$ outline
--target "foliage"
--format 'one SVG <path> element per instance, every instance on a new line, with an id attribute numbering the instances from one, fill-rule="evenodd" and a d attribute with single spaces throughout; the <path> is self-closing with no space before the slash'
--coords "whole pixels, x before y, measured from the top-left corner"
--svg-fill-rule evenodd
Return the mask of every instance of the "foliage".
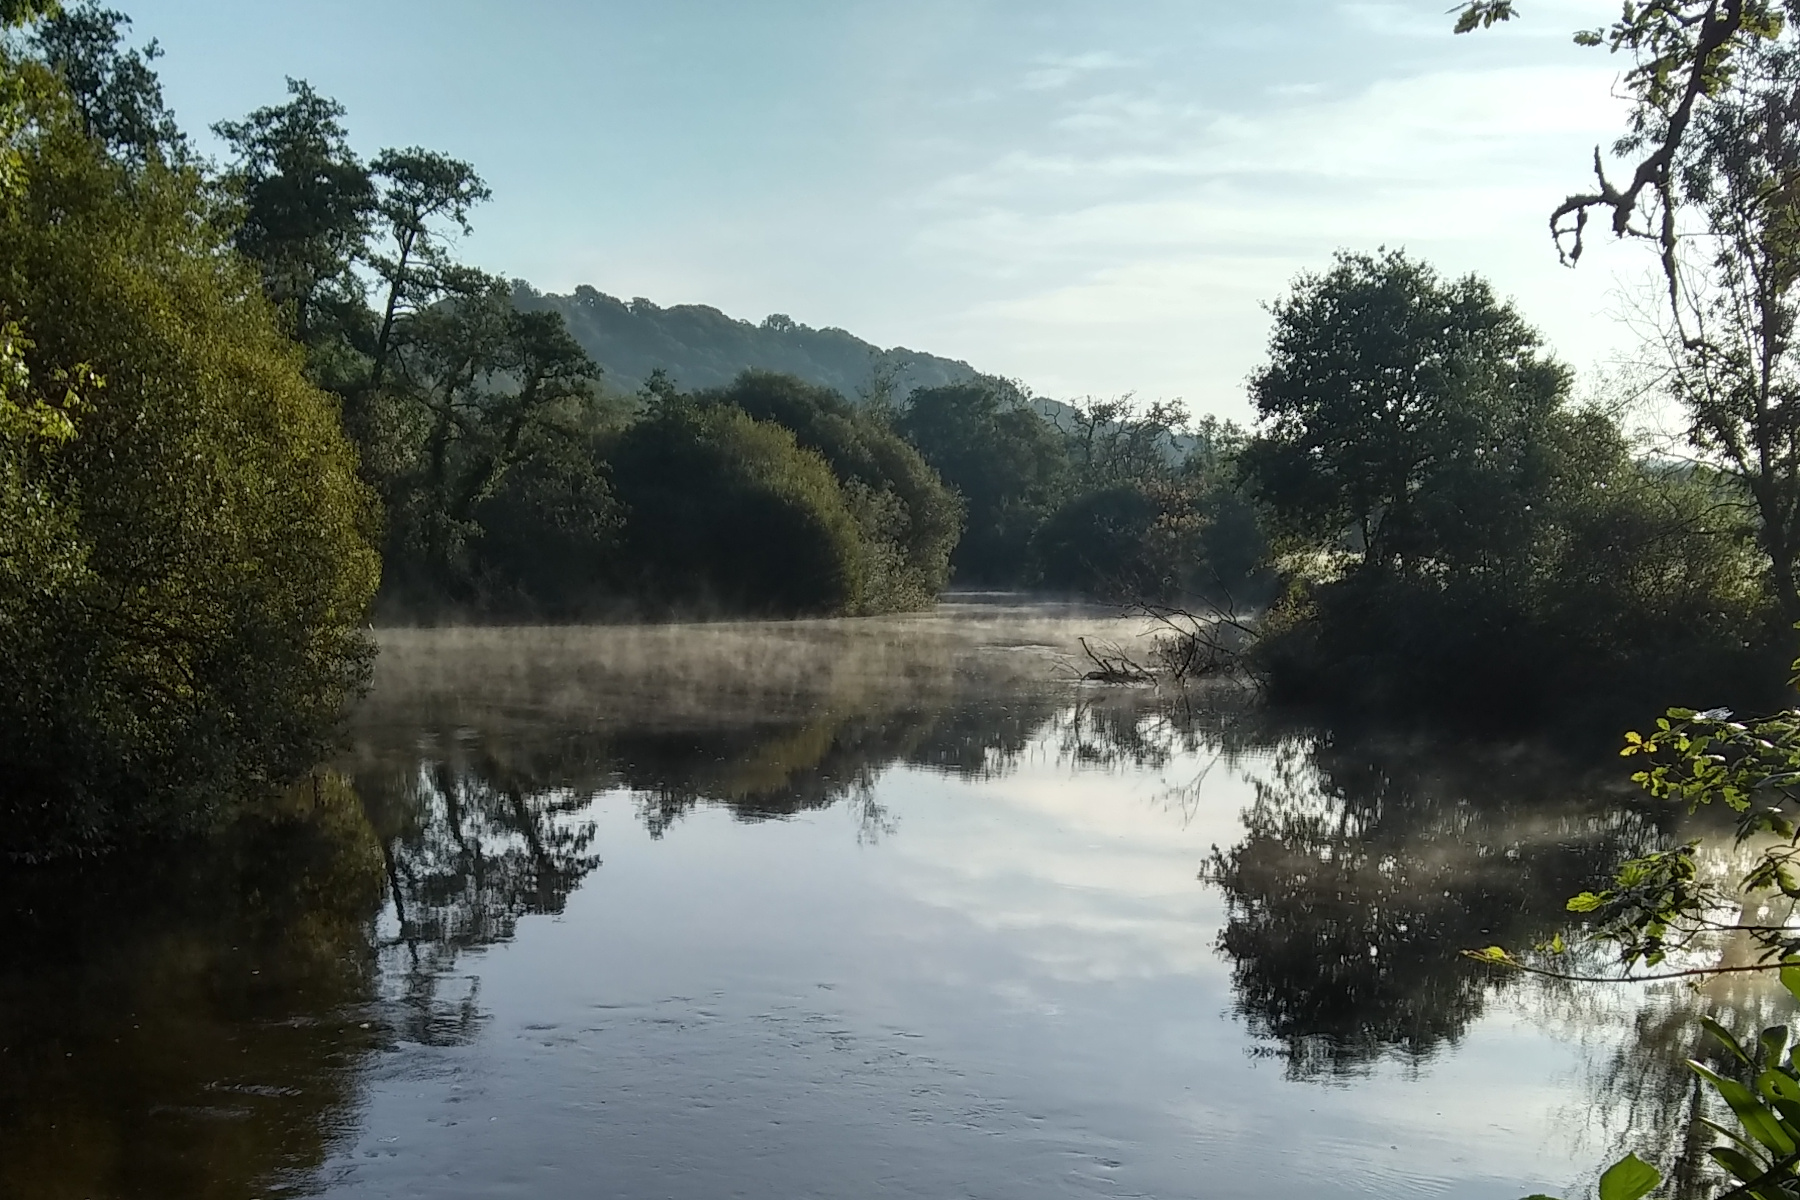
<path id="1" fill-rule="evenodd" d="M 1027 398 L 1018 388 L 1001 380 L 984 379 L 913 392 L 895 427 L 962 498 L 967 511 L 965 533 L 951 556 L 952 575 L 962 583 L 1019 584 L 1031 581 L 1032 572 L 1031 538 L 1060 498 L 1069 473 L 1068 454 L 1058 431 L 1028 405 Z"/>
<path id="2" fill-rule="evenodd" d="M 394 402 L 403 407 L 416 434 L 404 471 L 388 483 L 390 560 L 402 586 L 424 584 L 454 598 L 469 578 L 469 544 L 481 535 L 476 513 L 531 446 L 531 436 L 550 414 L 576 412 L 591 399 L 598 370 L 552 314 L 520 312 L 497 283 L 483 294 L 438 304 L 407 323 L 396 357 L 404 390 L 396 389 Z"/>
<path id="3" fill-rule="evenodd" d="M 231 146 L 236 161 L 224 181 L 242 205 L 242 219 L 234 238 L 238 250 L 261 267 L 264 290 L 273 302 L 289 310 L 297 339 L 309 346 L 346 333 L 364 304 L 364 286 L 353 270 L 365 244 L 375 193 L 366 169 L 348 145 L 343 106 L 313 90 L 305 81 L 288 79 L 289 103 L 258 109 L 240 121 L 218 122 L 213 130 Z"/>
<path id="4" fill-rule="evenodd" d="M 1676 156 L 1688 143 L 1689 126 L 1706 102 L 1731 83 L 1745 55 L 1780 33 L 1794 15 L 1787 0 L 1661 0 L 1655 3 L 1627 4 L 1613 25 L 1577 31 L 1576 44 L 1607 49 L 1632 59 L 1619 89 L 1632 104 L 1627 134 L 1616 147 L 1620 154 L 1638 155 L 1623 186 L 1608 177 L 1599 148 L 1593 153 L 1594 191 L 1569 195 L 1553 212 L 1549 222 L 1560 253 L 1571 264 L 1580 258 L 1589 216 L 1597 211 L 1608 217 L 1614 235 L 1649 240 L 1659 248 L 1671 293 L 1679 291 L 1682 269 L 1677 251 L 1681 235 L 1674 214 L 1679 205 Z M 1460 34 L 1512 19 L 1517 14 L 1512 0 L 1465 0 L 1456 10 L 1455 31 Z"/>
<path id="5" fill-rule="evenodd" d="M 1034 536 L 1034 551 L 1040 563 L 1041 581 L 1050 588 L 1079 592 L 1112 600 L 1165 600 L 1178 598 L 1182 591 L 1179 573 L 1196 555 L 1194 523 L 1181 496 L 1170 488 L 1157 495 L 1142 487 L 1120 484 L 1079 495 L 1053 512 Z"/>
<path id="6" fill-rule="evenodd" d="M 1697 1121 L 1722 1140 L 1707 1149 L 1708 1158 L 1730 1178 L 1717 1191 L 1720 1200 L 1735 1197 L 1782 1200 L 1800 1193 L 1800 1045 L 1790 1046 L 1790 1031 L 1784 1024 L 1767 1028 L 1752 1042 L 1741 1041 L 1711 1017 L 1700 1021 L 1730 1055 L 1729 1075 L 1691 1059 L 1687 1067 L 1709 1086 L 1732 1115 L 1736 1129 L 1702 1116 Z M 1602 1173 L 1597 1188 L 1599 1200 L 1640 1200 L 1663 1184 L 1662 1172 L 1633 1154 L 1628 1154 Z M 1790 993 L 1800 1000 L 1800 966 L 1787 966 L 1781 970 L 1781 981 Z M 1526 1200 L 1551 1200 L 1540 1195 Z"/>
<path id="7" fill-rule="evenodd" d="M 372 384 L 379 386 L 388 363 L 397 323 L 408 313 L 416 314 L 447 294 L 467 293 L 469 275 L 450 260 L 444 237 L 433 222 L 447 222 L 465 235 L 472 231 L 467 214 L 473 205 L 491 198 L 490 191 L 470 165 L 437 152 L 416 148 L 384 151 L 370 167 L 380 189 L 374 207 L 389 239 L 387 251 L 369 254 L 369 263 L 387 290 L 373 353 Z M 542 329 L 554 323 L 541 316 L 531 323 Z"/>
<path id="8" fill-rule="evenodd" d="M 1800 214 L 1793 182 L 1800 154 L 1795 118 L 1800 105 L 1792 4 L 1786 0 L 1680 0 L 1625 7 L 1615 24 L 1577 33 L 1577 42 L 1629 57 L 1621 89 L 1632 104 L 1625 133 L 1613 149 L 1632 160 L 1630 179 L 1620 184 L 1609 178 L 1599 148 L 1594 153 L 1595 188 L 1566 198 L 1551 215 L 1552 232 L 1566 261 L 1578 261 L 1590 213 L 1608 215 L 1614 234 L 1650 242 L 1658 255 L 1666 289 L 1667 388 L 1689 410 L 1689 441 L 1707 460 L 1732 476 L 1756 513 L 1758 539 L 1768 558 L 1771 590 L 1788 624 L 1800 619 L 1800 427 L 1788 397 L 1795 385 L 1793 333 L 1799 312 L 1792 291 L 1800 256 Z M 1474 0 L 1461 8 L 1458 32 L 1513 17 L 1511 0 Z"/>
<path id="9" fill-rule="evenodd" d="M 1240 457 L 1249 485 L 1285 535 L 1315 544 L 1337 537 L 1365 571 L 1405 573 L 1424 562 L 1500 561 L 1535 542 L 1531 503 L 1553 477 L 1555 445 L 1569 378 L 1565 369 L 1540 354 L 1541 340 L 1512 308 L 1497 301 L 1487 283 L 1473 276 L 1449 282 L 1397 250 L 1373 255 L 1338 254 L 1330 272 L 1300 275 L 1289 296 L 1274 303 L 1269 361 L 1250 381 L 1262 429 Z"/>
<path id="10" fill-rule="evenodd" d="M 260 265 L 266 294 L 289 313 L 313 378 L 341 396 L 344 425 L 358 447 L 361 473 L 385 503 L 386 609 L 577 613 L 591 608 L 618 516 L 592 451 L 611 415 L 598 390 L 599 371 L 555 313 L 516 306 L 510 284 L 453 261 L 449 241 L 470 229 L 470 211 L 491 194 L 471 165 L 424 148 L 388 149 L 366 164 L 350 149 L 342 105 L 291 79 L 289 100 L 216 127 L 236 153 L 227 182 L 244 207 L 237 247 Z M 574 557 L 546 562 L 554 550 Z"/>
<path id="11" fill-rule="evenodd" d="M 1565 369 L 1541 355 L 1537 335 L 1479 279 L 1444 282 L 1429 267 L 1391 251 L 1378 256 L 1341 254 L 1330 273 L 1302 276 L 1290 298 L 1276 304 L 1270 363 L 1251 381 L 1263 426 L 1239 458 L 1247 485 L 1270 515 L 1293 580 L 1255 652 L 1274 690 L 1287 698 L 1403 706 L 1427 704 L 1444 713 L 1543 713 L 1547 704 L 1606 691 L 1622 696 L 1725 686 L 1749 695 L 1770 686 L 1760 653 L 1773 635 L 1752 542 L 1726 487 L 1712 473 L 1638 461 L 1610 418 L 1569 405 Z"/>
<path id="12" fill-rule="evenodd" d="M 516 462 L 474 512 L 475 539 L 468 547 L 468 587 L 474 588 L 474 603 L 479 610 L 542 615 L 559 619 L 587 618 L 616 605 L 614 569 L 623 519 L 606 477 L 604 434 L 593 421 L 560 419 L 543 423 L 520 448 Z"/>
<path id="13" fill-rule="evenodd" d="M 1035 534 L 1033 548 L 1043 584 L 1108 600 L 1158 603 L 1198 596 L 1230 606 L 1264 599 L 1262 565 L 1269 553 L 1256 512 L 1237 481 L 1236 463 L 1245 438 L 1236 426 L 1209 416 L 1190 429 L 1180 404 L 1154 403 L 1138 414 L 1124 401 L 1089 401 L 1061 423 L 1073 471 L 1067 495 Z"/>
<path id="14" fill-rule="evenodd" d="M 960 532 L 963 513 L 957 500 L 919 454 L 886 425 L 825 388 L 811 386 L 791 376 L 749 370 L 729 387 L 701 394 L 703 401 L 733 405 L 756 420 L 775 423 L 792 432 L 798 445 L 823 455 L 844 490 L 864 540 L 865 612 L 919 609 L 933 603 L 948 581 L 950 555 Z"/>
<path id="15" fill-rule="evenodd" d="M 0 783 L 7 851 L 35 854 L 92 846 L 132 830 L 188 826 L 311 765 L 367 667 L 363 623 L 378 567 L 368 542 L 372 513 L 330 400 L 305 383 L 295 354 L 213 222 L 203 182 L 191 171 L 152 161 L 136 172 L 103 155 L 69 101 L 42 90 L 20 153 L 22 183 L 0 200 L 0 315 L 14 322 L 0 431 L 0 493 L 9 553 L 0 565 L 0 654 L 9 687 L 0 703 Z"/>
<path id="16" fill-rule="evenodd" d="M 613 440 L 607 451 L 614 494 L 626 514 L 619 568 L 623 590 L 655 604 L 690 610 L 738 611 L 783 616 L 861 611 L 866 591 L 861 532 L 827 461 L 815 451 L 800 448 L 792 432 L 725 406 L 698 404 L 687 398 L 666 393 L 653 399 L 650 412 Z"/>
<path id="17" fill-rule="evenodd" d="M 1732 74 L 1697 112 L 1674 162 L 1676 192 L 1690 227 L 1681 288 L 1670 291 L 1672 321 L 1666 330 L 1667 388 L 1689 412 L 1689 440 L 1698 452 L 1732 477 L 1755 514 L 1760 543 L 1769 560 L 1770 584 L 1788 623 L 1800 621 L 1800 415 L 1789 399 L 1800 384 L 1800 355 L 1793 340 L 1800 304 L 1793 287 L 1800 270 L 1800 200 L 1794 185 L 1800 167 L 1800 136 L 1794 129 L 1800 110 L 1800 43 L 1764 39 L 1737 54 Z"/>
<path id="18" fill-rule="evenodd" d="M 182 160 L 188 155 L 187 143 L 165 102 L 159 80 L 152 65 L 162 52 L 154 40 L 141 49 L 125 49 L 123 32 L 132 22 L 123 12 L 100 7 L 96 0 L 84 0 L 76 6 L 63 9 L 41 22 L 32 33 L 31 43 L 39 58 L 56 73 L 67 90 L 85 129 L 115 157 L 140 164 L 157 155 Z"/>

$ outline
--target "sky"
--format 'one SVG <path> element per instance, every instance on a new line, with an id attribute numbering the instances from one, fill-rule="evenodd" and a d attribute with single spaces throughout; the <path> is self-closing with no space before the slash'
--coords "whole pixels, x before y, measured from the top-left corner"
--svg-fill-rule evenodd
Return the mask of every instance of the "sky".
<path id="1" fill-rule="evenodd" d="M 1615 16 L 1610 0 L 1523 0 L 1521 21 L 1480 34 L 1452 36 L 1448 1 L 1223 3 L 1216 0 L 285 0 L 108 0 L 134 17 L 133 39 L 160 41 L 166 98 L 190 132 L 284 98 L 284 77 L 303 78 L 343 103 L 358 152 L 420 144 L 473 162 L 495 192 L 460 251 L 473 264 L 560 293 L 584 283 L 623 298 L 710 305 L 754 322 L 771 313 L 969 362 L 1054 397 L 1182 398 L 1192 411 L 1246 419 L 1245 380 L 1264 356 L 1271 302 L 1299 272 L 1327 267 L 1334 251 L 1403 247 L 1449 274 L 1480 272 L 1521 308 L 1563 360 L 1595 379 L 1639 341 L 1631 321 L 1651 265 L 1640 247 L 1596 242 L 1577 271 L 1559 265 L 1545 225 L 1554 202 L 1585 184 L 1593 148 L 1621 130 L 1616 59 L 1572 45 L 1570 32 Z"/>

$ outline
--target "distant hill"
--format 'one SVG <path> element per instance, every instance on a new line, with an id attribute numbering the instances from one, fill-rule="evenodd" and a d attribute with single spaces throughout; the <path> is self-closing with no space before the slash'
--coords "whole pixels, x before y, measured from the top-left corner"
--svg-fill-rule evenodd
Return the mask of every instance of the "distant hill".
<path id="1" fill-rule="evenodd" d="M 602 366 L 612 389 L 634 392 L 655 369 L 663 368 L 683 391 L 726 385 L 742 370 L 757 368 L 786 373 L 833 389 L 853 401 L 871 392 L 883 377 L 889 380 L 896 400 L 916 389 L 966 381 L 978 375 L 970 364 L 900 347 L 884 349 L 837 328 L 813 329 L 777 313 L 754 325 L 704 305 L 680 305 L 664 308 L 640 297 L 626 302 L 585 285 L 570 295 L 543 294 L 517 281 L 514 300 L 523 309 L 559 311 L 577 342 Z"/>

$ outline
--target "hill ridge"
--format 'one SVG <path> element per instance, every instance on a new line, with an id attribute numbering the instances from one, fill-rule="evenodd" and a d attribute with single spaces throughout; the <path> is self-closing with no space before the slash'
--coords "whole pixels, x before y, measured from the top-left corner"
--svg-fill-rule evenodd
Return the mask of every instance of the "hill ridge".
<path id="1" fill-rule="evenodd" d="M 664 370 L 683 391 L 724 386 L 746 369 L 764 369 L 789 374 L 833 389 L 854 402 L 880 389 L 885 381 L 895 400 L 921 388 L 964 382 L 980 375 L 969 363 L 899 346 L 884 349 L 839 327 L 814 328 L 775 313 L 756 325 L 707 304 L 683 304 L 665 307 L 641 297 L 625 301 L 585 284 L 566 295 L 540 292 L 522 279 L 514 283 L 515 303 L 523 309 L 560 312 L 574 339 L 600 364 L 612 386 L 634 391 L 657 369 Z"/>

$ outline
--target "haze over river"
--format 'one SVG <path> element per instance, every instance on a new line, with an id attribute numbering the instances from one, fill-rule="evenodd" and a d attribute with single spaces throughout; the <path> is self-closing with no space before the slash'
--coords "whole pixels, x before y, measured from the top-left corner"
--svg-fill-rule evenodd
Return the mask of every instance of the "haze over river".
<path id="1" fill-rule="evenodd" d="M 1494 942 L 1522 948 L 1562 927 L 1561 902 L 1618 859 L 1673 835 L 1606 764 L 1586 778 L 1532 748 L 1458 747 L 1279 725 L 1227 690 L 1188 702 L 1074 681 L 1078 635 L 1123 640 L 1134 630 L 1106 613 L 961 596 L 929 615 L 850 621 L 586 629 L 390 631 L 344 758 L 290 798 L 283 819 L 251 824 L 215 848 L 10 880 L 0 968 L 0 1196 L 25 1198 L 386 1197 L 1412 1197 L 1496 1198 L 1575 1188 L 1629 1136 L 1666 1141 L 1685 1121 L 1692 1011 L 1730 1006 L 1744 1025 L 1780 1010 L 1766 991 L 1586 990 L 1495 977 L 1455 953 Z"/>

